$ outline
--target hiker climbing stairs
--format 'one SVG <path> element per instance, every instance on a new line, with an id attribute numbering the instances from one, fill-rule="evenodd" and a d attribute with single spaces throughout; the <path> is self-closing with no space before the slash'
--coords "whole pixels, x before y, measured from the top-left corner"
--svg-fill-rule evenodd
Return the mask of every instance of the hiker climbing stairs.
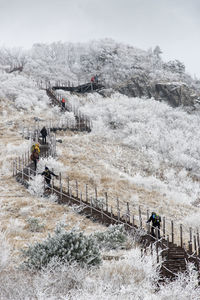
<path id="1" fill-rule="evenodd" d="M 150 228 L 146 229 L 141 225 L 143 224 L 141 210 L 139 207 L 139 221 L 136 225 L 136 217 L 131 215 L 128 202 L 126 205 L 126 214 L 120 214 L 119 202 L 114 212 L 112 205 L 109 206 L 107 194 L 104 203 L 98 205 L 98 195 L 96 187 L 95 190 L 95 198 L 89 197 L 88 188 L 86 184 L 85 197 L 83 197 L 83 193 L 78 189 L 78 183 L 76 180 L 76 186 L 75 193 L 71 190 L 69 177 L 68 179 L 67 188 L 63 188 L 61 173 L 57 185 L 52 184 L 48 190 L 44 190 L 44 193 L 54 193 L 57 197 L 58 204 L 72 205 L 76 205 L 79 207 L 78 212 L 88 218 L 95 222 L 98 222 L 108 226 L 112 224 L 123 224 L 128 233 L 132 235 L 142 232 L 141 237 L 142 248 L 144 249 L 153 245 L 155 246 L 157 255 L 157 262 L 161 262 L 161 267 L 160 272 L 163 278 L 176 278 L 178 273 L 186 271 L 187 262 L 193 262 L 197 270 L 199 270 L 200 261 L 199 257 L 200 253 L 199 237 L 197 233 L 197 246 L 194 253 L 192 251 L 192 234 L 190 231 L 189 249 L 187 249 L 183 246 L 182 225 L 181 228 L 180 246 L 174 243 L 174 225 L 172 221 L 171 237 L 172 241 L 169 241 L 169 231 L 168 234 L 165 225 L 165 220 L 163 216 L 163 226 L 161 234 L 161 238 L 158 238 L 158 228 L 154 237 L 150 233 Z M 23 157 L 18 159 L 13 162 L 13 174 L 19 182 L 28 187 L 32 176 L 35 174 L 34 167 L 30 159 L 30 155 L 23 155 Z M 40 155 L 44 157 L 52 156 L 56 156 L 56 139 L 52 135 L 44 146 L 38 135 L 39 131 L 35 133 L 28 131 L 34 142 L 35 141 L 39 141 L 41 150 Z M 48 132 L 51 132 L 51 128 L 48 128 Z M 165 238 L 167 234 L 167 239 Z"/>
<path id="2" fill-rule="evenodd" d="M 90 119 L 86 116 L 85 116 L 81 113 L 74 107 L 69 103 L 66 103 L 65 107 L 63 110 L 61 99 L 62 101 L 62 97 L 54 92 L 54 90 L 50 89 L 50 88 L 46 90 L 46 92 L 48 96 L 51 100 L 53 105 L 61 107 L 63 111 L 73 112 L 74 114 L 76 124 L 75 129 L 77 129 L 79 131 L 85 131 L 90 132 L 92 127 L 92 123 Z"/>

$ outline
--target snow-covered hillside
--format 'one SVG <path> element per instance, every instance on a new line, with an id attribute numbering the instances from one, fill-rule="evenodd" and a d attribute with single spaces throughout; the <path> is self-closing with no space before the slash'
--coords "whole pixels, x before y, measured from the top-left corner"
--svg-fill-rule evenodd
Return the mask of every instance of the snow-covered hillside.
<path id="1" fill-rule="evenodd" d="M 87 233 L 105 230 L 101 225 L 95 224 L 82 216 L 78 215 L 70 208 L 56 204 L 54 198 L 46 198 L 38 196 L 38 184 L 42 179 L 39 174 L 33 181 L 33 188 L 29 192 L 12 178 L 12 160 L 30 148 L 30 143 L 21 136 L 22 127 L 34 126 L 36 116 L 42 124 L 51 120 L 71 118 L 71 114 L 62 114 L 59 109 L 50 106 L 50 102 L 44 90 L 40 90 L 35 83 L 38 78 L 72 80 L 79 77 L 68 68 L 59 76 L 59 69 L 55 70 L 48 60 L 44 65 L 44 56 L 39 52 L 35 61 L 31 58 L 25 65 L 24 72 L 7 74 L 3 70 L 0 76 L 0 100 L 1 154 L 0 163 L 1 195 L 0 199 L 1 207 L 0 227 L 1 225 L 0 268 L 1 272 L 0 281 L 4 288 L 0 293 L 2 299 L 101 299 L 167 299 L 199 299 L 196 272 L 190 269 L 187 276 L 181 275 L 176 282 L 162 287 L 156 292 L 157 277 L 155 257 L 149 254 L 141 258 L 140 251 L 137 247 L 121 253 L 123 260 L 109 262 L 105 261 L 98 270 L 81 269 L 77 266 L 60 266 L 57 270 L 48 269 L 34 274 L 15 271 L 20 259 L 20 249 L 25 247 L 30 243 L 44 239 L 48 233 L 54 231 L 57 222 L 66 222 L 69 228 L 76 226 Z M 57 173 L 62 172 L 63 181 L 69 176 L 72 181 L 77 179 L 82 189 L 87 182 L 91 192 L 97 184 L 99 196 L 103 196 L 107 190 L 110 203 L 114 203 L 119 196 L 121 206 L 129 200 L 133 213 L 141 205 L 144 219 L 146 215 L 146 209 L 155 210 L 162 216 L 166 216 L 168 223 L 172 218 L 176 224 L 183 223 L 185 233 L 191 225 L 194 228 L 199 227 L 200 198 L 199 179 L 199 113 L 188 114 L 183 108 L 173 109 L 166 104 L 150 99 L 131 98 L 115 93 L 109 98 L 105 98 L 96 93 L 80 96 L 59 91 L 72 104 L 78 106 L 81 111 L 93 120 L 93 128 L 91 134 L 80 133 L 60 132 L 56 137 L 62 139 L 62 143 L 57 143 L 58 159 L 40 160 L 39 171 L 47 164 Z M 43 231 L 36 233 L 29 232 L 27 222 L 30 217 L 39 218 L 45 225 Z M 135 52 L 146 56 L 146 52 L 130 49 L 131 53 Z M 45 48 L 45 45 L 36 47 L 41 50 Z M 62 67 L 62 59 L 60 64 L 56 64 L 57 68 Z M 33 189 L 38 183 L 36 194 Z M 90 74 L 89 70 L 80 74 Z M 65 287 L 66 281 L 72 284 Z M 41 56 L 41 65 L 37 62 Z M 52 60 L 61 59 L 55 56 Z M 110 81 L 112 76 L 107 72 Z M 48 65 L 49 69 L 44 68 Z"/>
<path id="2" fill-rule="evenodd" d="M 12 72 L 16 67 L 21 67 L 22 73 L 33 77 L 37 80 L 50 81 L 54 83 L 59 81 L 66 84 L 69 81 L 75 85 L 89 81 L 92 75 L 98 74 L 101 81 L 107 86 L 115 87 L 120 84 L 128 82 L 132 78 L 140 77 L 147 78 L 149 83 L 153 81 L 176 82 L 183 82 L 189 86 L 195 88 L 200 89 L 200 84 L 198 80 L 193 78 L 186 72 L 184 63 L 177 60 L 166 62 L 162 61 L 162 52 L 159 46 L 147 51 L 139 49 L 129 45 L 118 43 L 110 39 L 103 39 L 105 40 L 92 41 L 88 43 L 67 43 L 57 42 L 49 44 L 34 44 L 30 50 L 15 49 L 10 49 L 0 48 L 0 64 L 3 69 Z"/>

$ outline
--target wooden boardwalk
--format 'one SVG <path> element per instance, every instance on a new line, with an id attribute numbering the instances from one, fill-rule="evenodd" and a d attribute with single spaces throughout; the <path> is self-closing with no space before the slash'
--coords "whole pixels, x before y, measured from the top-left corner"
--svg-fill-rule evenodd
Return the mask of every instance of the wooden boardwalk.
<path id="1" fill-rule="evenodd" d="M 85 199 L 83 199 L 82 195 L 77 189 L 75 195 L 73 194 L 69 184 L 66 191 L 62 189 L 61 176 L 60 177 L 60 186 L 56 186 L 52 185 L 51 188 L 45 188 L 45 194 L 48 195 L 54 193 L 58 199 L 58 204 L 63 205 L 77 205 L 79 213 L 87 218 L 90 218 L 93 222 L 97 222 L 107 226 L 115 224 L 123 224 L 128 233 L 134 236 L 138 230 L 141 230 L 140 226 L 135 224 L 134 220 L 130 221 L 130 215 L 127 215 L 127 217 L 116 215 L 112 212 L 112 207 L 109 207 L 108 203 L 105 205 L 97 205 L 86 195 Z M 169 241 L 169 237 L 165 238 L 164 235 L 160 238 L 152 236 L 147 232 L 141 236 L 141 246 L 144 252 L 145 252 L 147 248 L 154 244 L 157 254 L 157 262 L 162 261 L 162 265 L 160 271 L 162 278 L 168 278 L 172 279 L 176 278 L 178 273 L 186 271 L 187 262 L 193 262 L 197 270 L 199 270 L 199 250 L 192 254 L 184 248 Z M 35 173 L 33 164 L 29 161 L 28 165 L 20 169 L 20 166 L 15 166 L 13 173 L 16 177 L 16 180 L 28 188 L 29 184 L 29 180 L 31 180 L 31 176 Z M 41 151 L 40 156 L 43 157 L 48 157 L 49 153 L 49 144 L 40 146 Z M 25 166 L 25 162 L 20 165 Z M 162 254 L 159 254 L 160 250 Z"/>
<path id="2" fill-rule="evenodd" d="M 113 207 L 109 205 L 107 197 L 104 204 L 99 205 L 97 201 L 93 201 L 94 199 L 88 197 L 87 188 L 86 184 L 85 198 L 83 199 L 82 193 L 78 191 L 78 182 L 75 193 L 73 193 L 68 180 L 68 185 L 67 190 L 63 190 L 62 186 L 61 175 L 60 173 L 60 185 L 56 186 L 52 185 L 50 189 L 45 189 L 46 194 L 55 193 L 58 198 L 58 204 L 63 205 L 79 205 L 79 213 L 90 219 L 94 222 L 98 222 L 107 226 L 114 224 L 123 224 L 128 233 L 134 235 L 137 231 L 144 232 L 141 236 L 141 243 L 143 252 L 145 253 L 147 247 L 152 247 L 154 244 L 157 255 L 157 262 L 162 261 L 160 273 L 164 280 L 168 278 L 172 279 L 176 278 L 178 273 L 186 271 L 187 263 L 190 262 L 194 263 L 196 269 L 199 271 L 200 261 L 200 244 L 199 231 L 193 236 L 191 230 L 187 248 L 183 243 L 182 224 L 180 228 L 180 244 L 178 245 L 174 243 L 174 228 L 173 221 L 171 221 L 171 232 L 167 234 L 164 223 L 161 229 L 161 239 L 158 238 L 158 230 L 155 237 L 150 234 L 150 227 L 146 230 L 142 225 L 141 212 L 139 207 L 138 216 L 139 224 L 136 224 L 135 219 L 135 215 L 131 217 L 131 213 L 129 210 L 129 204 L 125 203 L 127 206 L 126 215 L 121 216 L 118 202 L 115 212 L 117 211 L 117 216 L 113 211 Z M 22 158 L 19 158 L 13 162 L 13 174 L 20 183 L 27 187 L 28 187 L 31 177 L 34 173 L 33 166 L 29 158 L 29 154 L 25 154 Z M 74 111 L 76 123 L 75 128 L 79 131 L 91 132 L 91 121 L 84 116 Z M 40 156 L 47 157 L 53 153 L 55 154 L 53 147 L 56 147 L 54 139 L 54 144 L 42 145 L 40 140 L 40 145 L 41 151 Z M 46 91 L 53 104 L 61 106 L 61 100 L 54 91 L 58 88 L 54 86 L 54 89 L 47 89 Z M 66 107 L 66 110 L 73 111 L 71 107 Z M 53 128 L 49 128 L 49 132 L 53 130 Z M 35 134 L 31 134 L 34 140 Z M 96 199 L 98 198 L 96 190 Z M 163 216 L 163 221 L 166 219 Z"/>

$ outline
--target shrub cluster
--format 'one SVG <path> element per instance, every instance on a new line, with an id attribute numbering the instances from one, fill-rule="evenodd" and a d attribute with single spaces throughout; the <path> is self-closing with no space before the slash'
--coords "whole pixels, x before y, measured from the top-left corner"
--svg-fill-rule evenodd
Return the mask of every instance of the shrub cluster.
<path id="1" fill-rule="evenodd" d="M 68 232 L 64 231 L 61 227 L 57 228 L 53 236 L 49 236 L 45 241 L 36 243 L 35 245 L 30 245 L 27 250 L 22 250 L 23 255 L 25 258 L 23 265 L 28 268 L 35 269 L 40 269 L 47 266 L 51 262 L 55 260 L 60 263 L 70 262 L 68 263 L 76 262 L 83 266 L 86 265 L 99 265 L 101 261 L 101 255 L 99 249 L 103 248 L 108 250 L 115 249 L 124 248 L 125 244 L 127 240 L 127 236 L 125 231 L 123 225 L 112 225 L 104 232 L 98 232 L 89 236 L 85 236 L 82 232 L 78 232 L 74 230 Z"/>
<path id="2" fill-rule="evenodd" d="M 47 239 L 43 242 L 39 242 L 32 246 L 31 246 L 26 250 L 22 250 L 23 255 L 26 259 L 23 265 L 28 268 L 39 269 L 48 265 L 53 259 L 57 259 L 59 261 L 63 263 L 67 261 L 71 262 L 75 261 L 83 265 L 98 265 L 101 261 L 99 249 L 92 237 L 88 237 L 84 235 L 80 232 L 72 231 L 68 232 L 60 230 L 56 230 L 53 236 L 49 235 Z"/>
<path id="3" fill-rule="evenodd" d="M 28 220 L 27 218 L 28 228 L 31 232 L 39 232 L 43 230 L 44 228 L 44 224 L 40 224 L 40 219 L 36 218 L 29 218 Z"/>
<path id="4" fill-rule="evenodd" d="M 127 236 L 123 225 L 112 225 L 108 227 L 108 229 L 104 232 L 98 232 L 94 234 L 94 237 L 97 243 L 100 248 L 104 248 L 108 250 L 115 249 L 124 248 L 125 244 L 125 243 L 127 240 Z"/>

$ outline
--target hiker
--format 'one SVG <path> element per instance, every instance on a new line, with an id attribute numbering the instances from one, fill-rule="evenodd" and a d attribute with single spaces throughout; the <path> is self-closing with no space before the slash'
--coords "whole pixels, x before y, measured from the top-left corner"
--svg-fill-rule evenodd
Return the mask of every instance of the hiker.
<path id="1" fill-rule="evenodd" d="M 42 136 L 42 143 L 45 144 L 46 144 L 46 141 L 47 131 L 45 127 L 45 125 L 40 132 Z"/>
<path id="2" fill-rule="evenodd" d="M 51 180 L 51 175 L 56 176 L 54 177 L 58 178 L 58 175 L 55 174 L 51 171 L 50 171 L 48 167 L 45 167 L 45 170 L 40 174 L 44 176 L 46 183 L 49 189 L 51 186 L 50 182 Z"/>
<path id="3" fill-rule="evenodd" d="M 62 110 L 65 110 L 65 99 L 63 97 L 61 101 L 62 105 Z"/>
<path id="4" fill-rule="evenodd" d="M 37 166 L 37 162 L 39 159 L 39 154 L 37 149 L 35 148 L 32 153 L 31 156 L 32 157 L 30 157 L 34 164 L 34 169 L 36 172 Z"/>
<path id="5" fill-rule="evenodd" d="M 32 154 L 35 149 L 36 149 L 39 155 L 40 151 L 39 145 L 37 142 L 35 145 L 34 143 L 31 147 L 31 152 Z"/>
<path id="6" fill-rule="evenodd" d="M 152 236 L 156 237 L 155 236 L 154 230 L 157 226 L 158 228 L 158 237 L 160 240 L 160 229 L 161 217 L 157 214 L 154 212 L 153 211 L 150 217 L 147 221 L 146 223 L 148 223 L 152 222 L 151 231 Z"/>
<path id="7" fill-rule="evenodd" d="M 97 83 L 98 83 L 98 75 L 96 74 L 94 78 L 94 82 Z"/>
<path id="8" fill-rule="evenodd" d="M 91 83 L 94 83 L 95 79 L 94 75 L 91 79 Z"/>

